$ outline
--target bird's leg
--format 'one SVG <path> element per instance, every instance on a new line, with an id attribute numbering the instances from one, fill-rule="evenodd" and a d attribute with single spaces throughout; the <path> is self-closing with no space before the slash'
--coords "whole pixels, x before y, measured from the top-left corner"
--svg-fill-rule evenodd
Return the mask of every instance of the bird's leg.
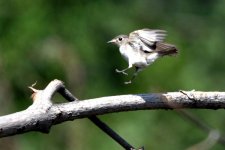
<path id="1" fill-rule="evenodd" d="M 125 75 L 128 75 L 125 71 L 129 69 L 130 68 L 125 68 L 127 69 L 120 70 L 116 69 L 115 71 L 118 73 L 121 73 Z"/>
<path id="2" fill-rule="evenodd" d="M 131 68 L 132 68 L 132 64 L 128 64 L 130 65 L 126 68 L 122 70 L 120 70 L 116 69 L 117 74 L 118 73 L 121 73 L 125 75 L 128 75 L 125 71 Z"/>
<path id="3" fill-rule="evenodd" d="M 142 68 L 135 67 L 135 71 L 132 76 L 130 80 L 126 82 L 123 83 L 126 84 L 131 84 L 134 79 L 135 79 L 138 74 L 139 71 L 140 73 L 141 69 Z"/>

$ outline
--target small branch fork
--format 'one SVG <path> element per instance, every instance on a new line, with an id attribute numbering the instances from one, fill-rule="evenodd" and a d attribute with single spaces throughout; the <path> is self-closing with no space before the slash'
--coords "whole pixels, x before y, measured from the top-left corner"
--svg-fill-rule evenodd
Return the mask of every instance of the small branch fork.
<path id="1" fill-rule="evenodd" d="M 66 89 L 63 83 L 64 82 L 62 82 L 58 80 L 54 80 L 43 90 L 38 90 L 33 87 L 37 84 L 35 83 L 29 87 L 32 91 L 33 93 L 31 97 L 33 100 L 33 105 L 32 105 L 26 110 L 40 110 L 40 112 L 47 113 L 50 108 L 54 106 L 53 105 L 51 101 L 53 94 L 57 92 L 63 96 L 67 101 L 71 102 L 78 101 L 78 99 L 74 96 L 72 94 L 68 89 Z M 125 140 L 121 137 L 115 132 L 107 125 L 98 118 L 95 116 L 91 116 L 87 118 L 94 123 L 97 126 L 104 132 L 108 135 L 124 148 L 124 149 L 129 150 L 134 150 L 136 149 Z M 47 122 L 41 124 L 42 126 L 37 128 L 37 130 L 44 133 L 48 133 L 50 129 L 51 125 L 55 124 L 52 121 L 52 124 Z M 26 128 L 25 127 L 23 128 L 19 127 L 18 129 L 20 130 L 21 129 L 18 133 L 23 132 L 22 130 Z M 33 122 L 35 122 L 35 124 L 39 125 L 39 121 L 38 120 Z M 1 127 L 0 133 L 0 137 L 2 132 L 3 133 L 3 129 Z M 1 136 L 3 137 L 5 135 Z"/>
<path id="2" fill-rule="evenodd" d="M 111 129 L 104 123 L 98 119 L 95 115 L 101 115 L 109 113 L 127 111 L 141 110 L 148 109 L 175 109 L 186 108 L 219 109 L 225 109 L 225 92 L 211 92 L 191 91 L 161 93 L 151 94 L 125 95 L 104 97 L 84 100 L 80 101 L 69 92 L 65 87 L 61 81 L 57 80 L 52 80 L 44 90 L 37 90 L 32 87 L 29 88 L 34 92 L 32 93 L 33 104 L 25 110 L 15 113 L 3 116 L 0 117 L 0 137 L 4 137 L 12 135 L 19 134 L 31 131 L 37 131 L 47 133 L 50 131 L 51 126 L 67 121 L 82 118 L 88 118 L 102 130 L 109 135 L 123 147 L 128 150 L 135 149 Z M 71 103 L 53 104 L 51 100 L 53 96 L 56 92 L 60 93 L 64 98 Z"/>

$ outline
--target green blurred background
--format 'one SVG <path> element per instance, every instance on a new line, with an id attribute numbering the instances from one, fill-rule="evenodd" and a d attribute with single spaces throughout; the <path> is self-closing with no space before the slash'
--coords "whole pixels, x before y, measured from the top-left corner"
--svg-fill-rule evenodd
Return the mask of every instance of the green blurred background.
<path id="1" fill-rule="evenodd" d="M 163 0 L 138 0 L 128 1 L 112 0 L 108 1 L 102 0 L 75 0 L 0 0 L 0 115 L 4 115 L 25 109 L 32 103 L 30 98 L 31 93 L 27 87 L 37 81 L 37 88 L 42 89 L 52 80 L 56 78 L 64 81 L 66 86 L 80 99 L 92 98 L 111 95 L 162 92 L 183 90 L 224 91 L 225 63 L 224 59 L 225 53 L 224 45 L 225 35 L 225 0 L 191 0 L 185 1 L 173 0 L 169 1 Z M 185 149 L 205 139 L 208 135 L 183 118 L 174 111 L 158 110 L 126 112 L 105 115 L 99 117 L 103 120 L 135 147 L 145 146 L 146 149 L 173 150 L 180 150 Z M 123 149 L 95 126 L 87 119 L 81 119 L 54 126 L 49 134 L 44 134 L 33 132 L 0 139 L 0 149 L 5 150 L 90 150 Z M 117 47 L 106 43 L 115 36 L 122 33 L 127 34 L 131 31 L 143 28 L 163 29 L 169 31 L 166 41 L 176 45 L 180 51 L 178 57 L 166 57 L 157 61 L 147 69 L 140 73 L 136 80 L 130 85 L 124 85 L 123 82 L 128 80 L 128 77 L 115 73 L 116 68 L 125 68 L 127 64 L 120 55 Z M 224 110 L 189 110 L 212 127 L 220 130 L 222 135 L 225 130 L 225 119 Z M 211 149 L 220 150 L 224 149 L 223 145 L 217 144 Z"/>

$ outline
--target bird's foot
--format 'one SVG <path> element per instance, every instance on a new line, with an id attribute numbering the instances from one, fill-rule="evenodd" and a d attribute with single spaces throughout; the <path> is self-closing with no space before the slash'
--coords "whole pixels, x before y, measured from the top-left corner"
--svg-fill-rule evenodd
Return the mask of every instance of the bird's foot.
<path id="1" fill-rule="evenodd" d="M 123 83 L 125 84 L 128 85 L 126 84 L 131 84 L 133 82 L 131 80 Z"/>
<path id="2" fill-rule="evenodd" d="M 117 69 L 115 70 L 117 73 L 121 73 L 125 75 L 129 75 L 123 70 L 119 70 Z"/>

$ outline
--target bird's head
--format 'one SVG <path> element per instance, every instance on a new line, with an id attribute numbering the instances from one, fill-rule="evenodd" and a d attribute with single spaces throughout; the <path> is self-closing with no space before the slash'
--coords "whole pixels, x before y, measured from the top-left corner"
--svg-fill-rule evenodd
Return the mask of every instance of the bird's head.
<path id="1" fill-rule="evenodd" d="M 107 42 L 108 43 L 112 43 L 117 45 L 120 46 L 125 42 L 128 40 L 128 36 L 126 35 L 120 35 Z"/>

